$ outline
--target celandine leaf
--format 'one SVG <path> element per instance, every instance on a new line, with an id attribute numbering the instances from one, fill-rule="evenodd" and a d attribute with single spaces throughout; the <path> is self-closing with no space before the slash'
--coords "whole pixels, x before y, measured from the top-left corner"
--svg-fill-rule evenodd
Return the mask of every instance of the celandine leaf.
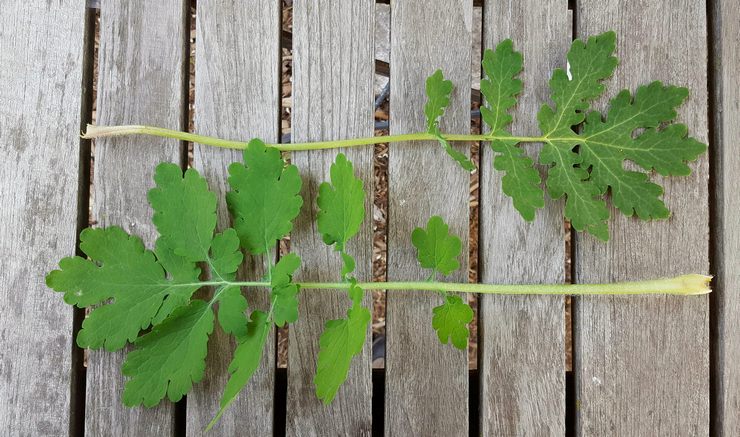
<path id="1" fill-rule="evenodd" d="M 298 311 L 299 303 L 297 297 L 299 289 L 297 284 L 292 283 L 292 276 L 299 267 L 301 260 L 299 256 L 293 253 L 290 253 L 283 256 L 275 266 L 272 271 L 270 299 L 273 307 L 273 318 L 277 326 L 281 327 L 288 323 L 294 323 L 298 318 Z"/>
<path id="2" fill-rule="evenodd" d="M 661 129 L 661 124 L 672 121 L 676 115 L 676 109 L 688 96 L 688 89 L 664 85 L 658 81 L 639 87 L 633 98 L 626 89 L 611 100 L 607 118 L 603 121 L 601 114 L 595 111 L 588 114 L 585 122 L 578 152 L 582 159 L 581 167 L 591 167 L 590 178 L 603 194 L 610 188 L 612 202 L 624 215 L 631 216 L 635 212 L 640 219 L 663 219 L 669 217 L 669 212 L 661 198 L 663 188 L 650 181 L 647 173 L 640 171 L 629 171 L 624 168 L 624 160 L 631 160 L 648 172 L 654 168 L 663 175 L 685 175 L 691 173 L 685 161 L 692 161 L 706 151 L 706 145 L 692 138 L 687 138 L 687 126 L 679 124 L 671 125 Z"/>
<path id="3" fill-rule="evenodd" d="M 428 100 L 424 108 L 424 112 L 426 116 L 427 126 L 427 130 L 430 132 L 439 125 L 439 119 L 441 118 L 450 102 L 450 96 L 454 88 L 452 82 L 444 79 L 442 71 L 438 69 L 432 75 L 427 78 L 425 87 Z"/>
<path id="4" fill-rule="evenodd" d="M 162 163 L 157 166 L 154 177 L 157 186 L 148 192 L 148 199 L 154 211 L 152 220 L 160 234 L 176 254 L 194 262 L 206 260 L 211 242 L 212 235 L 216 225 L 216 196 L 208 189 L 207 182 L 198 173 L 195 169 L 188 169 L 183 178 L 183 172 L 179 166 L 171 163 Z"/>
<path id="5" fill-rule="evenodd" d="M 459 238 L 449 233 L 449 227 L 440 216 L 432 216 L 427 223 L 426 229 L 420 228 L 416 228 L 412 233 L 412 243 L 417 249 L 417 258 L 422 267 L 430 269 L 443 275 L 448 275 L 461 267 L 458 258 L 462 250 L 462 245 Z"/>
<path id="6" fill-rule="evenodd" d="M 236 230 L 228 229 L 214 236 L 216 199 L 196 170 L 182 171 L 172 164 L 162 164 L 155 171 L 156 188 L 150 191 L 149 197 L 155 212 L 154 222 L 161 234 L 153 252 L 145 249 L 141 239 L 129 235 L 120 228 L 86 229 L 81 234 L 81 249 L 88 259 L 77 257 L 65 258 L 60 263 L 60 268 L 46 276 L 49 286 L 64 293 L 68 303 L 82 307 L 101 305 L 93 309 L 85 320 L 77 339 L 80 347 L 119 349 L 128 341 L 136 344 L 124 363 L 123 373 L 130 378 L 124 389 L 124 404 L 153 406 L 166 396 L 174 401 L 179 400 L 203 376 L 208 337 L 213 328 L 214 316 L 211 306 L 216 301 L 221 302 L 220 320 L 225 330 L 239 337 L 246 336 L 246 302 L 236 287 L 219 288 L 211 303 L 191 299 L 192 295 L 202 284 L 196 261 L 208 267 L 210 281 L 223 282 L 233 281 L 238 267 L 243 259 Z M 140 331 L 154 325 L 150 332 L 137 339 Z"/>
<path id="7" fill-rule="evenodd" d="M 432 325 L 437 333 L 439 339 L 443 344 L 447 344 L 451 340 L 453 345 L 457 348 L 463 350 L 467 348 L 469 333 L 467 325 L 473 320 L 474 313 L 471 307 L 459 296 L 451 294 L 446 294 L 444 303 L 434 308 L 433 313 Z"/>
<path id="8" fill-rule="evenodd" d="M 272 247 L 275 241 L 288 234 L 292 228 L 292 221 L 298 214 L 303 202 L 300 195 L 301 181 L 297 168 L 293 165 L 286 165 L 277 149 L 266 147 L 262 140 L 252 139 L 244 151 L 244 164 L 234 163 L 229 166 L 229 182 L 231 190 L 226 197 L 229 209 L 234 217 L 234 226 L 239 236 L 243 248 L 255 255 L 264 253 Z"/>
<path id="9" fill-rule="evenodd" d="M 649 171 L 654 170 L 664 175 L 686 175 L 691 172 L 686 163 L 694 160 L 706 150 L 706 145 L 687 136 L 687 126 L 680 124 L 668 125 L 676 116 L 676 109 L 688 97 L 688 90 L 655 82 L 638 88 L 634 96 L 627 90 L 622 91 L 610 101 L 610 106 L 606 117 L 595 111 L 587 112 L 590 101 L 600 96 L 604 90 L 601 81 L 611 75 L 618 61 L 612 56 L 616 39 L 613 31 L 589 38 L 586 43 L 575 41 L 568 55 L 572 79 L 562 70 L 556 70 L 550 82 L 555 109 L 544 105 L 538 116 L 541 128 L 548 140 L 541 152 L 540 162 L 553 165 L 548 172 L 547 185 L 550 195 L 555 198 L 566 196 L 565 214 L 576 230 L 589 232 L 599 239 L 608 240 L 609 236 L 606 221 L 610 216 L 603 196 L 610 191 L 612 203 L 626 216 L 636 215 L 643 220 L 668 218 L 670 214 L 662 199 L 663 187 L 650 181 Z M 625 160 L 636 163 L 645 171 L 625 170 Z M 578 134 L 572 129 L 583 122 L 582 133 Z"/>
<path id="10" fill-rule="evenodd" d="M 507 112 L 517 104 L 516 96 L 522 91 L 522 81 L 516 78 L 522 72 L 523 58 L 521 54 L 513 49 L 513 41 L 507 39 L 498 44 L 494 50 L 488 49 L 484 52 L 482 63 L 484 78 L 480 81 L 481 92 L 485 98 L 485 105 L 480 108 L 482 118 L 493 134 L 503 129 L 511 123 L 514 118 Z"/>
<path id="11" fill-rule="evenodd" d="M 465 154 L 454 148 L 450 144 L 443 136 L 440 130 L 439 122 L 446 109 L 450 102 L 450 96 L 453 89 L 453 85 L 451 81 L 445 80 L 441 70 L 436 70 L 426 81 L 426 94 L 428 98 L 424 108 L 427 124 L 427 132 L 434 135 L 445 151 L 467 171 L 471 171 L 475 169 L 474 164 L 469 160 Z"/>
<path id="12" fill-rule="evenodd" d="M 351 362 L 354 356 L 360 353 L 365 343 L 366 335 L 371 318 L 370 311 L 360 305 L 362 297 L 362 290 L 353 282 L 350 288 L 349 294 L 353 299 L 353 306 L 347 311 L 347 318 L 327 321 L 323 332 L 319 340 L 320 350 L 317 363 L 317 371 L 314 381 L 317 397 L 327 405 L 333 400 L 339 388 L 347 378 Z"/>
<path id="13" fill-rule="evenodd" d="M 239 247 L 239 239 L 234 229 L 228 228 L 223 232 L 215 235 L 212 240 L 210 246 L 210 255 L 207 259 L 212 280 L 217 280 L 232 281 L 235 279 L 237 270 L 243 259 L 243 255 Z"/>
<path id="14" fill-rule="evenodd" d="M 102 347 L 110 351 L 121 349 L 127 341 L 133 342 L 141 330 L 147 328 L 157 316 L 166 298 L 174 296 L 173 301 L 179 305 L 186 304 L 190 297 L 200 286 L 192 284 L 197 278 L 199 271 L 193 268 L 188 270 L 191 276 L 180 276 L 174 279 L 168 279 L 162 266 L 151 251 L 146 250 L 138 237 L 130 236 L 117 226 L 104 229 L 85 229 L 80 236 L 80 248 L 90 259 L 75 257 L 64 258 L 59 262 L 60 270 L 51 271 L 46 279 L 47 285 L 57 291 L 64 292 L 65 303 L 84 308 L 110 301 L 106 304 L 93 309 L 85 319 L 77 338 L 78 345 L 83 348 L 97 349 Z M 159 247 L 171 261 L 175 256 L 161 245 Z M 166 311 L 171 312 L 177 305 L 167 304 Z"/>
<path id="15" fill-rule="evenodd" d="M 514 50 L 512 40 L 505 40 L 497 45 L 495 51 L 489 49 L 484 52 L 482 65 L 485 76 L 481 81 L 481 92 L 485 98 L 485 104 L 480 108 L 483 121 L 487 124 L 492 135 L 511 136 L 505 129 L 513 119 L 508 111 L 517 104 L 516 96 L 522 91 L 522 82 L 516 78 L 522 70 L 522 55 Z M 502 191 L 512 198 L 513 204 L 525 220 L 532 221 L 535 217 L 536 210 L 544 207 L 544 192 L 541 187 L 541 179 L 532 159 L 526 156 L 523 150 L 517 146 L 518 140 L 496 139 L 491 142 L 491 148 L 496 154 L 493 160 L 494 169 L 504 172 L 502 180 Z"/>
<path id="16" fill-rule="evenodd" d="M 155 224 L 161 235 L 156 244 L 154 253 L 145 249 L 140 239 L 129 235 L 120 228 L 86 229 L 81 234 L 81 249 L 89 259 L 78 257 L 66 258 L 60 261 L 60 270 L 53 271 L 47 277 L 47 283 L 51 288 L 65 293 L 65 302 L 83 308 L 104 304 L 93 309 L 85 320 L 76 341 L 84 348 L 115 350 L 136 339 L 140 330 L 161 322 L 177 308 L 188 304 L 191 296 L 199 287 L 199 270 L 194 261 L 203 261 L 210 266 L 212 276 L 231 278 L 242 258 L 234 231 L 228 230 L 214 237 L 216 201 L 205 182 L 194 169 L 184 173 L 174 164 L 165 163 L 158 166 L 155 172 L 156 187 L 150 190 L 149 198 L 155 211 Z"/>
<path id="17" fill-rule="evenodd" d="M 192 388 L 192 384 L 201 380 L 204 374 L 208 337 L 212 331 L 214 318 L 212 310 L 207 302 L 195 299 L 187 306 L 179 308 L 160 324 L 154 327 L 152 331 L 138 339 L 135 344 L 135 349 L 128 354 L 122 368 L 122 373 L 130 379 L 126 382 L 123 395 L 123 401 L 126 406 L 144 405 L 150 407 L 158 404 L 165 395 L 173 402 L 177 401 Z"/>
<path id="18" fill-rule="evenodd" d="M 317 201 L 319 208 L 317 219 L 317 227 L 327 245 L 336 244 L 336 250 L 343 251 L 346 242 L 358 232 L 365 216 L 365 193 L 362 180 L 354 176 L 352 163 L 347 159 L 345 155 L 340 153 L 336 158 L 330 169 L 331 183 L 323 182 L 320 186 Z"/>
<path id="19" fill-rule="evenodd" d="M 206 431 L 210 430 L 218 421 L 230 404 L 235 400 L 239 393 L 247 384 L 259 366 L 270 328 L 271 324 L 267 314 L 258 310 L 251 313 L 251 320 L 248 325 L 246 334 L 237 347 L 228 369 L 231 375 L 225 387 L 220 403 L 220 408 L 217 414 L 207 427 Z"/>
<path id="20" fill-rule="evenodd" d="M 493 161 L 493 168 L 504 173 L 501 184 L 502 191 L 511 198 L 514 206 L 523 218 L 528 221 L 534 221 L 537 210 L 544 207 L 544 192 L 540 185 L 542 181 L 539 172 L 534 166 L 534 161 L 525 154 L 524 150 L 517 146 L 517 142 L 513 140 L 502 140 L 496 139 L 491 142 L 491 149 L 497 153 Z"/>
<path id="21" fill-rule="evenodd" d="M 436 136 L 439 143 L 450 157 L 452 157 L 464 170 L 471 171 L 475 170 L 475 166 L 466 155 L 462 152 L 454 148 L 443 136 L 440 131 L 439 127 L 435 127 L 432 133 Z"/>
<path id="22" fill-rule="evenodd" d="M 234 335 L 238 340 L 243 338 L 246 333 L 248 320 L 245 312 L 248 306 L 247 301 L 241 292 L 240 287 L 234 286 L 226 286 L 216 291 L 217 299 L 219 303 L 218 312 L 218 321 L 225 333 Z"/>
<path id="23" fill-rule="evenodd" d="M 603 240 L 608 240 L 608 230 L 606 222 L 610 215 L 600 189 L 589 179 L 589 172 L 580 166 L 583 158 L 573 150 L 579 142 L 577 135 L 572 128 L 585 120 L 585 113 L 591 101 L 602 94 L 604 87 L 601 81 L 612 75 L 618 60 L 612 55 L 615 49 L 616 39 L 614 32 L 608 32 L 597 36 L 590 37 L 586 43 L 575 39 L 567 56 L 571 79 L 564 69 L 556 69 L 550 81 L 551 95 L 555 108 L 543 104 L 538 115 L 540 128 L 548 140 L 544 145 L 540 154 L 540 163 L 553 165 L 549 169 L 546 183 L 550 196 L 556 199 L 566 194 L 565 215 L 576 230 L 586 231 Z"/>

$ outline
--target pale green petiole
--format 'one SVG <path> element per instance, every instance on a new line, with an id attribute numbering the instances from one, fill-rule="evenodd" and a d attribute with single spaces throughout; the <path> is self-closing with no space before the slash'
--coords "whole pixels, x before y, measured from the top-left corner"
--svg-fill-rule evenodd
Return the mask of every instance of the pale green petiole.
<path id="1" fill-rule="evenodd" d="M 572 296 L 595 295 L 701 295 L 712 292 L 709 286 L 712 276 L 697 274 L 688 274 L 670 278 L 642 281 L 621 282 L 608 284 L 516 284 L 518 285 L 433 282 L 422 281 L 416 282 L 366 282 L 356 284 L 364 290 L 413 290 L 438 292 L 449 291 L 483 294 L 514 295 L 568 295 Z M 338 289 L 348 289 L 351 284 L 346 282 L 297 282 L 302 290 Z M 229 282 L 225 281 L 206 281 L 198 284 L 205 286 L 229 285 L 247 287 L 270 287 L 269 282 L 259 281 Z M 186 286 L 191 284 L 177 284 Z"/>
<path id="2" fill-rule="evenodd" d="M 238 149 L 246 149 L 248 142 L 242 141 L 228 140 L 162 128 L 140 125 L 114 126 L 99 126 L 87 124 L 87 129 L 82 138 L 88 139 L 139 134 L 170 138 L 223 148 Z M 275 144 L 267 144 L 265 145 L 283 151 L 296 151 L 330 149 L 361 146 L 383 143 L 417 141 L 438 141 L 436 135 L 425 132 L 391 135 L 303 143 Z M 444 139 L 451 141 L 476 141 L 513 140 L 519 142 L 545 142 L 553 140 L 562 140 L 562 138 L 552 138 L 544 136 L 483 135 L 443 134 Z"/>

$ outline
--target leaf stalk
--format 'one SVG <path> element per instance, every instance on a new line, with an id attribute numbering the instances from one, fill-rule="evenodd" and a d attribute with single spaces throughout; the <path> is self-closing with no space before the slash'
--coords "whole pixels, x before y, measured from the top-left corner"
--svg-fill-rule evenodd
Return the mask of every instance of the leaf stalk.
<path id="1" fill-rule="evenodd" d="M 169 138 L 223 148 L 243 150 L 247 147 L 248 142 L 224 139 L 156 127 L 141 125 L 101 126 L 88 124 L 87 129 L 81 136 L 85 139 L 90 139 L 131 135 L 138 134 Z M 276 143 L 264 145 L 283 151 L 296 151 L 321 150 L 363 146 L 383 143 L 421 141 L 437 141 L 438 137 L 434 134 L 426 132 L 378 136 L 339 140 L 282 144 Z M 516 136 L 505 134 L 486 134 L 482 135 L 462 134 L 441 134 L 445 140 L 455 142 L 471 142 L 501 140 L 510 140 L 520 142 L 546 142 L 562 138 L 552 138 L 545 136 Z"/>
<path id="2" fill-rule="evenodd" d="M 356 284 L 364 290 L 386 290 L 390 291 L 405 290 L 411 290 L 441 292 L 449 291 L 482 294 L 505 295 L 566 295 L 573 296 L 596 295 L 703 295 L 711 292 L 710 283 L 712 276 L 697 274 L 689 274 L 669 278 L 641 281 L 620 282 L 607 284 L 494 284 L 413 281 L 389 282 L 364 282 Z M 347 289 L 352 285 L 347 282 L 298 282 L 299 287 L 304 290 L 339 289 Z M 204 286 L 228 285 L 246 287 L 270 287 L 269 282 L 259 281 L 229 282 L 225 281 L 210 281 L 199 283 Z"/>

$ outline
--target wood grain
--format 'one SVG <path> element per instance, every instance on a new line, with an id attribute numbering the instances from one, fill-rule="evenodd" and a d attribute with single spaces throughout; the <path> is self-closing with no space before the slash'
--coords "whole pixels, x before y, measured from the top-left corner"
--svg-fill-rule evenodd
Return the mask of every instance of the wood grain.
<path id="1" fill-rule="evenodd" d="M 373 0 L 364 0 L 349 2 L 338 0 L 301 0 L 293 3 L 293 98 L 292 133 L 294 141 L 316 141 L 324 139 L 340 139 L 373 135 L 374 22 L 375 5 Z M 368 328 L 366 347 L 352 362 L 348 379 L 329 407 L 316 398 L 313 380 L 315 374 L 319 337 L 327 320 L 344 317 L 350 304 L 345 292 L 321 291 L 302 291 L 300 301 L 300 320 L 290 328 L 288 366 L 287 435 L 371 435 L 371 377 L 370 332 Z M 302 175 L 304 205 L 291 235 L 291 250 L 303 258 L 299 281 L 338 281 L 341 267 L 339 255 L 323 243 L 315 222 L 317 211 L 316 200 L 320 183 L 329 179 L 329 169 L 338 151 L 293 152 L 292 161 L 298 167 Z M 372 209 L 373 151 L 372 146 L 342 150 L 354 165 L 355 173 L 365 181 L 366 199 L 365 203 L 366 217 L 360 231 L 347 246 L 347 251 L 355 257 L 357 264 L 356 277 L 371 281 L 372 257 Z M 372 301 L 368 292 L 363 303 L 371 308 Z"/>
<path id="2" fill-rule="evenodd" d="M 70 427 L 70 379 L 72 343 L 72 309 L 62 302 L 61 296 L 46 287 L 44 276 L 55 267 L 62 257 L 74 255 L 78 212 L 78 182 L 80 143 L 77 133 L 80 126 L 85 18 L 84 3 L 69 1 L 34 4 L 20 0 L 3 2 L 0 17 L 0 151 L 3 157 L 0 163 L 0 191 L 4 206 L 0 210 L 0 250 L 3 257 L 0 280 L 3 297 L 0 302 L 0 429 L 4 435 L 15 436 L 25 435 L 54 436 L 68 434 Z"/>
<path id="3" fill-rule="evenodd" d="M 187 1 L 167 0 L 155 3 L 143 0 L 122 2 L 101 2 L 98 93 L 97 98 L 97 122 L 102 125 L 145 124 L 179 130 L 183 128 L 183 113 L 186 103 L 183 98 L 184 43 L 186 35 L 185 22 Z M 99 226 L 119 225 L 128 232 L 142 237 L 147 247 L 152 247 L 157 234 L 151 219 L 152 211 L 146 200 L 146 193 L 153 185 L 153 172 L 157 164 L 164 161 L 181 162 L 181 144 L 173 140 L 148 137 L 99 139 L 95 144 L 92 216 Z M 88 362 L 86 412 L 86 435 L 96 436 L 101 435 L 172 435 L 174 422 L 174 405 L 166 399 L 156 408 L 127 408 L 122 405 L 121 398 L 124 380 L 119 369 L 125 352 L 91 351 Z"/>
<path id="4" fill-rule="evenodd" d="M 261 1 L 246 7 L 244 3 L 233 0 L 220 0 L 200 3 L 197 9 L 196 32 L 196 63 L 195 128 L 198 133 L 211 136 L 247 140 L 256 136 L 267 142 L 276 142 L 278 137 L 280 52 L 279 38 L 280 20 L 280 2 L 276 0 Z M 217 435 L 272 435 L 273 425 L 275 347 L 274 329 L 269 335 L 260 366 L 249 383 L 210 433 Z M 187 435 L 199 435 L 218 411 L 221 394 L 229 376 L 228 369 L 236 343 L 217 326 L 209 341 L 206 376 L 187 398 Z M 229 191 L 227 169 L 230 163 L 243 160 L 241 152 L 194 144 L 193 165 L 207 180 L 211 189 L 217 194 L 218 202 L 219 230 L 229 226 L 231 222 L 225 201 L 225 194 Z M 248 257 L 239 274 L 246 280 L 261 278 L 265 272 L 263 257 Z M 250 310 L 256 309 L 268 310 L 267 290 L 246 289 Z"/>
<path id="5" fill-rule="evenodd" d="M 708 297 L 592 297 L 579 299 L 575 307 L 575 370 L 577 385 L 577 434 L 582 435 L 652 435 L 656 436 L 707 435 L 709 431 L 709 376 Z M 684 0 L 643 0 L 627 2 L 615 0 L 584 0 L 578 2 L 577 31 L 581 38 L 612 29 L 617 32 L 620 64 L 607 86 L 611 97 L 622 88 L 635 89 L 637 85 L 658 80 L 689 87 L 691 98 L 679 109 L 679 120 L 687 124 L 691 135 L 707 142 L 707 92 L 706 5 L 704 1 Z M 607 244 L 580 234 L 576 238 L 575 281 L 583 283 L 669 276 L 689 272 L 708 273 L 708 160 L 705 154 L 692 167 L 694 171 L 690 177 L 654 178 L 665 187 L 665 201 L 673 214 L 668 221 L 644 222 L 624 216 L 613 210 L 610 222 L 611 241 Z M 598 106 L 604 107 L 607 99 L 602 97 Z"/>
<path id="6" fill-rule="evenodd" d="M 740 299 L 737 294 L 740 289 L 740 199 L 737 188 L 740 183 L 740 156 L 737 141 L 740 136 L 740 90 L 737 73 L 740 68 L 740 10 L 734 1 L 715 1 L 712 13 L 714 49 L 714 64 L 710 66 L 713 70 L 715 79 L 713 91 L 715 107 L 712 111 L 714 123 L 713 152 L 714 177 L 712 189 L 714 193 L 714 230 L 712 235 L 715 273 L 714 296 L 717 312 L 715 337 L 716 359 L 714 366 L 717 384 L 713 396 L 716 401 L 715 428 L 716 435 L 729 437 L 740 435 L 740 372 L 740 333 L 737 328 L 740 323 Z"/>
<path id="7" fill-rule="evenodd" d="M 483 435 L 565 435 L 564 299 L 560 297 L 481 296 L 479 361 L 480 383 L 480 430 Z M 483 283 L 564 283 L 565 251 L 562 201 L 547 199 L 545 208 L 538 211 L 535 221 L 526 223 L 514 207 L 510 198 L 501 191 L 501 173 L 493 169 L 494 154 L 487 143 L 481 147 L 479 275 Z M 498 2 L 486 2 L 484 8 L 484 48 L 494 49 L 500 41 L 510 37 L 524 58 L 524 70 L 520 77 L 525 85 L 515 109 L 512 131 L 515 135 L 536 135 L 539 131 L 535 115 L 541 105 L 549 99 L 548 79 L 555 68 L 564 68 L 571 37 L 567 0 L 509 0 Z M 527 144 L 525 148 L 535 161 L 541 145 Z"/>
<path id="8" fill-rule="evenodd" d="M 439 295 L 409 291 L 388 293 L 386 308 L 386 374 L 385 435 L 442 435 L 449 436 L 468 435 L 468 368 L 466 352 L 440 343 L 431 325 L 432 308 L 443 303 Z M 392 134 L 423 131 L 426 127 L 423 108 L 426 101 L 424 80 L 438 68 L 455 87 L 442 123 L 442 131 L 461 133 L 470 132 L 471 42 L 473 9 L 471 0 L 395 1 L 391 2 L 391 66 L 390 129 Z M 464 241 L 462 253 L 467 254 L 469 221 L 468 202 L 470 175 L 446 154 L 436 142 L 393 143 L 389 148 L 388 189 L 388 244 L 387 273 L 389 281 L 425 279 L 428 273 L 419 267 L 410 235 L 415 227 L 424 226 L 431 215 L 441 215 L 450 226 L 450 230 Z M 446 279 L 455 282 L 466 281 L 468 262 L 462 255 L 460 270 Z M 457 144 L 461 151 L 468 152 L 468 145 Z"/>

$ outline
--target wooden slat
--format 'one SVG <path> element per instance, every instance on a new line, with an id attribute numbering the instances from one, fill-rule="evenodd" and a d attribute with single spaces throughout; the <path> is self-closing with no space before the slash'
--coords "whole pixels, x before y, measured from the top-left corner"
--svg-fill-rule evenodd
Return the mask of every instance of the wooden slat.
<path id="1" fill-rule="evenodd" d="M 576 304 L 575 355 L 574 369 L 577 380 L 577 432 L 581 435 L 708 435 L 709 420 L 708 297 L 593 297 L 580 299 Z M 577 33 L 583 37 L 612 29 L 617 32 L 620 64 L 614 77 L 607 82 L 610 97 L 623 88 L 635 89 L 637 85 L 656 79 L 690 88 L 690 99 L 679 109 L 679 119 L 688 125 L 691 135 L 702 141 L 707 141 L 707 92 L 706 5 L 704 1 L 686 0 L 644 0 L 627 2 L 616 0 L 585 0 L 577 2 Z M 613 209 L 610 223 L 611 241 L 607 244 L 580 234 L 576 238 L 575 281 L 583 283 L 659 277 L 691 272 L 708 273 L 708 160 L 705 154 L 691 166 L 694 171 L 690 177 L 656 178 L 665 188 L 665 200 L 672 213 L 670 220 L 646 223 L 633 218 L 626 218 Z M 605 106 L 606 98 L 601 98 L 599 107 Z"/>
<path id="2" fill-rule="evenodd" d="M 182 0 L 166 0 L 158 3 L 141 0 L 124 2 L 106 1 L 101 3 L 97 122 L 102 125 L 145 124 L 181 130 L 185 103 L 183 99 L 183 55 L 185 36 L 184 23 L 187 3 Z M 95 150 L 92 215 L 98 226 L 118 225 L 130 233 L 141 236 L 148 247 L 152 247 L 157 233 L 151 221 L 152 212 L 146 200 L 146 193 L 153 185 L 153 172 L 157 164 L 164 161 L 181 162 L 181 143 L 166 139 L 127 137 L 97 140 Z M 166 400 L 153 409 L 124 407 L 120 401 L 124 382 L 120 370 L 124 352 L 92 351 L 89 358 L 87 376 L 86 435 L 168 435 L 173 433 L 174 415 L 173 404 Z"/>
<path id="3" fill-rule="evenodd" d="M 467 354 L 449 345 L 441 345 L 431 325 L 432 308 L 443 302 L 439 295 L 416 292 L 389 292 L 387 297 L 386 328 L 387 332 L 385 422 L 385 435 L 439 435 L 452 436 L 468 434 L 468 373 Z M 439 67 L 456 88 L 442 122 L 443 130 L 456 133 L 470 132 L 472 0 L 404 1 L 391 3 L 391 91 L 390 106 L 391 134 L 424 131 L 425 79 Z M 431 215 L 441 215 L 463 242 L 463 254 L 467 254 L 469 219 L 468 199 L 470 176 L 434 142 L 392 144 L 389 151 L 388 226 L 388 280 L 422 280 L 429 274 L 419 267 L 410 235 L 415 227 L 424 226 Z M 462 255 L 460 270 L 446 279 L 452 281 L 466 281 L 468 261 Z M 458 144 L 459 148 L 467 153 L 469 147 Z"/>
<path id="4" fill-rule="evenodd" d="M 482 296 L 481 303 L 479 364 L 480 378 L 480 429 L 483 435 L 565 435 L 564 302 L 563 297 Z M 501 190 L 501 173 L 493 169 L 493 154 L 487 143 L 481 150 L 480 221 L 480 280 L 485 283 L 564 283 L 565 252 L 562 201 L 547 199 L 545 208 L 537 212 L 536 221 L 529 223 L 523 220 L 508 197 Z M 484 47 L 493 49 L 503 39 L 512 38 L 515 48 L 524 55 L 524 70 L 520 77 L 524 83 L 524 89 L 518 100 L 512 132 L 518 135 L 535 135 L 539 130 L 535 115 L 541 105 L 549 99 L 548 79 L 555 68 L 564 68 L 571 35 L 567 0 L 508 0 L 499 2 L 486 2 L 484 9 Z M 535 157 L 542 145 L 526 145 L 529 155 Z"/>
<path id="5" fill-rule="evenodd" d="M 710 109 L 714 117 L 715 132 L 713 138 L 715 175 L 712 188 L 715 194 L 714 259 L 716 273 L 714 298 L 717 304 L 716 335 L 717 360 L 714 364 L 716 372 L 717 391 L 713 394 L 716 400 L 716 433 L 726 437 L 740 435 L 740 366 L 740 333 L 737 328 L 740 323 L 740 299 L 737 294 L 740 289 L 740 197 L 736 188 L 740 185 L 740 155 L 737 141 L 740 136 L 740 88 L 736 74 L 740 68 L 740 9 L 735 1 L 719 0 L 714 2 L 715 6 L 712 16 L 715 56 L 713 65 L 715 78 L 714 95 L 715 107 Z"/>
<path id="6" fill-rule="evenodd" d="M 3 158 L 0 164 L 0 191 L 4 206 L 0 210 L 0 248 L 3 258 L 0 281 L 3 298 L 0 302 L 0 428 L 4 435 L 66 435 L 69 429 L 72 310 L 45 285 L 44 276 L 55 267 L 61 257 L 74 255 L 78 209 L 79 130 L 85 19 L 84 3 L 69 1 L 37 4 L 19 0 L 2 3 L 0 19 L 0 149 Z"/>
<path id="7" fill-rule="evenodd" d="M 294 141 L 311 141 L 373 135 L 374 0 L 347 1 L 337 0 L 300 0 L 293 3 L 293 99 L 292 130 Z M 326 320 L 344 317 L 350 304 L 345 292 L 305 291 L 301 293 L 300 320 L 290 327 L 289 347 L 287 405 L 287 435 L 370 435 L 371 419 L 371 375 L 370 332 L 363 352 L 353 360 L 348 380 L 341 388 L 330 407 L 323 405 L 316 397 L 313 382 L 318 351 L 318 341 Z M 320 183 L 329 179 L 329 169 L 338 151 L 294 152 L 291 161 L 299 167 L 302 176 L 304 205 L 291 236 L 291 250 L 302 257 L 301 280 L 338 280 L 341 266 L 339 255 L 324 244 L 316 227 L 316 200 Z M 341 151 L 354 163 L 355 173 L 365 181 L 366 199 L 366 217 L 361 230 L 346 249 L 357 261 L 356 277 L 371 280 L 372 258 L 372 146 Z M 372 303 L 368 292 L 363 303 L 370 307 Z"/>
<path id="8" fill-rule="evenodd" d="M 241 2 L 230 0 L 219 0 L 198 3 L 196 29 L 196 71 L 195 128 L 198 133 L 224 138 L 245 139 L 258 137 L 269 143 L 278 139 L 280 63 L 279 31 L 280 27 L 280 0 L 260 1 L 247 7 Z M 250 382 L 211 432 L 215 435 L 267 435 L 272 434 L 275 355 L 274 329 L 268 339 L 260 366 Z M 229 375 L 227 370 L 236 343 L 217 327 L 209 341 L 206 378 L 188 395 L 187 410 L 187 435 L 199 435 L 218 410 L 220 397 Z M 230 163 L 243 160 L 242 152 L 220 149 L 195 144 L 193 165 L 205 176 L 211 189 L 217 193 L 219 204 L 219 228 L 223 229 L 231 224 L 225 201 L 225 193 L 229 190 L 227 169 Z M 264 275 L 264 258 L 247 256 L 247 262 L 240 274 L 245 278 L 257 279 Z M 259 308 L 266 310 L 269 306 L 266 290 L 245 289 L 251 310 Z"/>

